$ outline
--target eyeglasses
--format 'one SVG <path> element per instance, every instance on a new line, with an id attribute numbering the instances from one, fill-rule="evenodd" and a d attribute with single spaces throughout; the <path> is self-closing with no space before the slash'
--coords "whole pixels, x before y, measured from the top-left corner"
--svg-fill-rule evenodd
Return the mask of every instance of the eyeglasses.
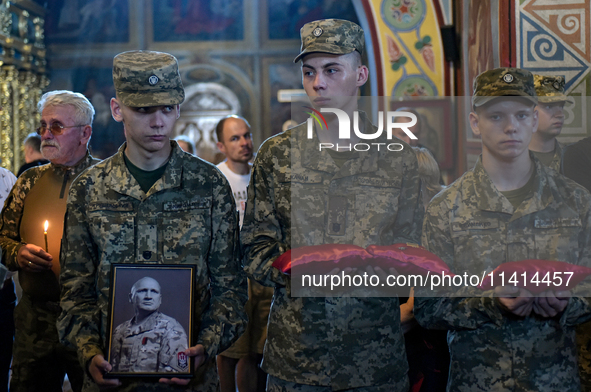
<path id="1" fill-rule="evenodd" d="M 36 129 L 36 133 L 42 137 L 46 130 L 48 130 L 55 136 L 59 135 L 63 133 L 65 129 L 85 126 L 86 124 L 77 125 L 71 126 L 65 126 L 58 122 L 55 122 L 51 124 L 50 123 L 49 128 L 47 125 L 43 124 L 38 128 Z"/>

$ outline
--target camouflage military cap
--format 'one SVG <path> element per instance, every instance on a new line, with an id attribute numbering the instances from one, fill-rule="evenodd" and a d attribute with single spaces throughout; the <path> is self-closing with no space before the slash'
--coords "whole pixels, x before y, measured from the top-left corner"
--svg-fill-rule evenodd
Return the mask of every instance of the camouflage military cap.
<path id="1" fill-rule="evenodd" d="M 564 102 L 574 103 L 574 99 L 565 94 L 565 78 L 562 76 L 550 76 L 534 74 L 534 80 L 536 93 L 537 93 L 539 102 L 543 103 Z"/>
<path id="2" fill-rule="evenodd" d="M 325 19 L 307 23 L 300 29 L 301 41 L 301 52 L 294 60 L 295 64 L 306 55 L 312 53 L 325 53 L 339 55 L 351 53 L 356 50 L 362 55 L 365 47 L 364 37 L 364 33 L 360 26 L 350 21 L 337 19 Z"/>
<path id="3" fill-rule="evenodd" d="M 124 105 L 132 107 L 144 107 L 181 104 L 185 98 L 185 94 L 178 68 L 178 63 L 176 58 L 170 54 L 152 51 L 128 51 L 116 55 L 113 62 L 113 79 L 117 97 Z"/>
<path id="4" fill-rule="evenodd" d="M 537 104 L 537 98 L 534 86 L 534 81 L 532 73 L 526 70 L 517 68 L 497 68 L 495 69 L 486 71 L 477 76 L 474 81 L 473 88 L 472 104 L 474 108 L 481 106 L 501 96 L 521 96 Z"/>

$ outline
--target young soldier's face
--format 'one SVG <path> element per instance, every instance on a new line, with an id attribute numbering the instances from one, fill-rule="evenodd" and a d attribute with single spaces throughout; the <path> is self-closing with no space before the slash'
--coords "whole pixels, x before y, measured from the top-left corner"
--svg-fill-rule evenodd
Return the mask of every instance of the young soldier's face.
<path id="1" fill-rule="evenodd" d="M 367 67 L 360 64 L 356 57 L 355 53 L 343 55 L 335 55 L 323 53 L 314 53 L 305 56 L 302 61 L 302 80 L 303 86 L 313 106 L 317 108 L 325 107 L 346 110 L 356 106 L 358 88 L 367 82 L 368 74 Z"/>
<path id="2" fill-rule="evenodd" d="M 126 140 L 128 144 L 128 148 L 137 149 L 153 153 L 161 150 L 167 146 L 175 123 L 180 114 L 180 110 L 179 105 L 161 106 L 133 108 L 124 105 L 114 98 L 111 102 L 111 108 L 114 119 L 124 124 Z"/>
<path id="3" fill-rule="evenodd" d="M 537 132 L 548 138 L 554 138 L 560 134 L 563 126 L 565 117 L 564 114 L 564 102 L 544 103 L 540 102 L 537 107 L 539 120 L 538 128 Z"/>
<path id="4" fill-rule="evenodd" d="M 519 157 L 523 154 L 528 154 L 528 147 L 532 137 L 538 126 L 538 115 L 533 104 L 523 98 L 501 97 L 488 104 L 476 109 L 476 112 L 470 113 L 470 122 L 473 132 L 482 138 L 483 153 L 487 153 L 499 160 L 509 161 Z"/>

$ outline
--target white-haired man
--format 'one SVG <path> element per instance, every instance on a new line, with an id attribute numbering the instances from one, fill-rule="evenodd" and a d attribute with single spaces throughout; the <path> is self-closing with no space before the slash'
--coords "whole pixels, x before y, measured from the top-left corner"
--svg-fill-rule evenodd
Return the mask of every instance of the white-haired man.
<path id="1" fill-rule="evenodd" d="M 38 104 L 38 110 L 41 114 L 41 123 L 37 131 L 41 138 L 41 152 L 52 164 L 32 168 L 20 176 L 8 197 L 0 219 L 0 245 L 2 249 L 2 261 L 11 271 L 19 271 L 19 281 L 23 289 L 23 296 L 15 310 L 15 337 L 10 391 L 61 391 L 66 372 L 75 392 L 82 389 L 83 371 L 78 362 L 75 351 L 67 349 L 59 343 L 56 321 L 60 313 L 58 280 L 60 265 L 58 261 L 69 185 L 83 170 L 97 162 L 88 152 L 88 144 L 92 131 L 92 123 L 95 112 L 91 103 L 81 94 L 68 91 L 53 91 L 44 94 Z M 44 234 L 44 224 L 47 220 L 49 227 L 45 241 Z"/>

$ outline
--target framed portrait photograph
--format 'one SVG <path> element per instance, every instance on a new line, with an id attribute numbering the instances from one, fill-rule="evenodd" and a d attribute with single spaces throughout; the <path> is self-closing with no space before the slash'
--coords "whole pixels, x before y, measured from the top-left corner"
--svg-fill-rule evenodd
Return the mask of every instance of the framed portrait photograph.
<path id="1" fill-rule="evenodd" d="M 110 295 L 107 361 L 112 365 L 112 370 L 105 377 L 111 378 L 130 377 L 168 377 L 187 378 L 192 376 L 193 360 L 183 352 L 192 345 L 193 305 L 195 266 L 189 265 L 125 264 L 113 264 L 111 272 L 111 290 Z"/>

